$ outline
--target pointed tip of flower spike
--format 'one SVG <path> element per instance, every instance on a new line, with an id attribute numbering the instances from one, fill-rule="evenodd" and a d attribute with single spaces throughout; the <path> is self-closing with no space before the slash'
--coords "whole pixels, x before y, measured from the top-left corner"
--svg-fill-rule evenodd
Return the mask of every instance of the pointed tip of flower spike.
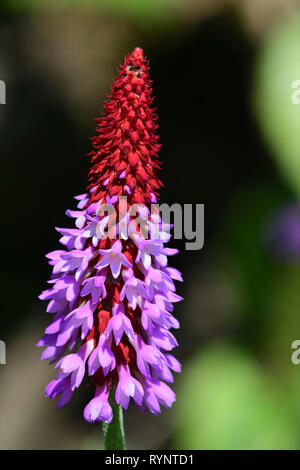
<path id="1" fill-rule="evenodd" d="M 143 49 L 139 47 L 136 47 L 130 55 L 130 58 L 132 59 L 136 59 L 140 60 L 145 58 L 144 57 Z"/>

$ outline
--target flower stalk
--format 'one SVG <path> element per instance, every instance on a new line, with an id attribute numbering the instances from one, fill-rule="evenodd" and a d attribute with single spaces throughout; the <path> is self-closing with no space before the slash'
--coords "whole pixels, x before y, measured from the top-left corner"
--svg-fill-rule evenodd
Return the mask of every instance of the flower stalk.
<path id="1" fill-rule="evenodd" d="M 110 394 L 109 401 L 113 411 L 113 419 L 109 424 L 104 422 L 102 426 L 104 437 L 104 444 L 105 450 L 126 450 L 126 444 L 124 427 L 123 418 L 123 410 L 122 406 L 116 403 L 114 396 L 115 391 L 113 388 Z"/>

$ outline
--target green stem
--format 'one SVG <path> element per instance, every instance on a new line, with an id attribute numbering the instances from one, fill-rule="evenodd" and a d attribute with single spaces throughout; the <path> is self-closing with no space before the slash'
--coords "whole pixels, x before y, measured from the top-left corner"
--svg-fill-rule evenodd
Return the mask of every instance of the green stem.
<path id="1" fill-rule="evenodd" d="M 113 388 L 110 393 L 109 402 L 113 411 L 113 418 L 110 424 L 104 423 L 103 422 L 104 444 L 106 450 L 126 450 L 126 445 L 124 429 L 123 420 L 123 410 L 121 406 L 116 403 L 114 398 L 115 392 Z"/>

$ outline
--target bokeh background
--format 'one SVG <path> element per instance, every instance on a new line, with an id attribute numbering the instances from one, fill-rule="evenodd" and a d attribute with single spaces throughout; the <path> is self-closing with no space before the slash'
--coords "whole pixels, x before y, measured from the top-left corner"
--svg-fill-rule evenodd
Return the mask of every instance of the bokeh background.
<path id="1" fill-rule="evenodd" d="M 184 250 L 184 241 L 175 241 L 182 252 L 171 261 L 183 272 L 185 281 L 178 289 L 185 301 L 176 305 L 176 315 L 181 323 L 177 356 L 183 362 L 183 372 L 175 381 L 177 403 L 159 416 L 141 415 L 132 405 L 124 417 L 129 449 L 300 449 L 300 367 L 291 362 L 291 343 L 300 337 L 300 139 L 300 104 L 292 103 L 292 83 L 300 78 L 300 0 L 50 0 L 0 0 L 0 79 L 7 83 L 7 103 L 0 106 L 1 186 L 1 309 L 0 338 L 7 343 L 7 365 L 0 365 L 0 449 L 95 449 L 103 447 L 101 426 L 86 423 L 81 413 L 90 396 L 89 389 L 78 391 L 70 405 L 57 412 L 54 402 L 44 398 L 43 388 L 54 375 L 53 369 L 39 359 L 41 351 L 34 347 L 48 320 L 44 304 L 36 299 L 50 275 L 44 254 L 58 247 L 58 236 L 53 227 L 69 223 L 63 211 L 74 206 L 73 196 L 84 191 L 88 166 L 89 137 L 95 134 L 93 118 L 98 115 L 119 62 L 135 46 L 143 47 L 150 60 L 160 126 L 163 189 L 161 201 L 169 203 L 205 203 L 205 247 L 198 252 Z"/>

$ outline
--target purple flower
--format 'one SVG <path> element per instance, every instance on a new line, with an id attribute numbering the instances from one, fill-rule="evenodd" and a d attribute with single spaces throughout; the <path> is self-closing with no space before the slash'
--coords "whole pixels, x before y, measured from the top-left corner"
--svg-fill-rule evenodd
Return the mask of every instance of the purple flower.
<path id="1" fill-rule="evenodd" d="M 82 236 L 85 238 L 92 238 L 93 247 L 94 245 L 96 248 L 100 240 L 104 237 L 105 233 L 105 229 L 107 226 L 109 220 L 109 216 L 107 216 L 101 219 L 97 216 L 92 217 L 88 215 L 87 216 L 87 224 L 85 228 L 84 227 Z"/>
<path id="2" fill-rule="evenodd" d="M 135 261 L 138 262 L 141 260 L 145 269 L 149 269 L 151 265 L 151 255 L 155 256 L 156 259 L 160 258 L 164 253 L 163 249 L 162 242 L 158 240 L 145 240 L 141 238 L 137 238 L 135 242 L 138 248 L 138 253 Z"/>
<path id="3" fill-rule="evenodd" d="M 116 365 L 116 360 L 114 355 L 111 349 L 112 339 L 111 334 L 107 339 L 105 335 L 102 335 L 99 340 L 99 342 L 97 346 L 90 355 L 88 363 L 89 371 L 89 375 L 93 375 L 101 366 L 105 377 L 109 372 L 109 371 L 114 369 Z"/>
<path id="4" fill-rule="evenodd" d="M 130 372 L 129 367 L 121 364 L 118 368 L 119 381 L 116 389 L 115 398 L 117 403 L 121 404 L 124 409 L 128 408 L 130 398 L 131 396 L 138 406 L 142 405 L 144 390 L 140 382 L 131 376 Z"/>
<path id="5" fill-rule="evenodd" d="M 130 306 L 135 310 L 137 305 L 138 300 L 138 296 L 142 296 L 145 298 L 149 298 L 146 287 L 144 282 L 139 279 L 135 278 L 133 274 L 133 270 L 131 268 L 123 271 L 123 278 L 125 282 L 123 287 L 120 293 L 120 300 L 123 301 L 125 297 L 126 297 Z"/>
<path id="6" fill-rule="evenodd" d="M 105 286 L 105 282 L 107 275 L 107 271 L 105 270 L 101 270 L 100 273 L 95 276 L 85 279 L 82 283 L 83 287 L 80 294 L 82 296 L 86 296 L 90 294 L 91 294 L 92 302 L 94 304 L 98 302 L 100 297 L 100 295 L 103 299 L 105 298 L 107 294 Z"/>
<path id="7" fill-rule="evenodd" d="M 114 304 L 112 311 L 112 316 L 108 323 L 105 333 L 106 339 L 113 331 L 114 338 L 117 345 L 120 343 L 123 334 L 127 335 L 127 337 L 133 341 L 135 340 L 135 335 L 133 330 L 132 325 L 128 317 L 124 313 L 124 304 Z"/>
<path id="8" fill-rule="evenodd" d="M 114 278 L 116 279 L 120 274 L 121 269 L 122 265 L 128 267 L 132 267 L 131 263 L 130 263 L 122 252 L 122 244 L 120 240 L 117 240 L 113 245 L 111 249 L 103 250 L 104 249 L 98 250 L 103 256 L 99 263 L 95 267 L 99 269 L 108 266 L 110 266 L 111 271 Z"/>
<path id="9" fill-rule="evenodd" d="M 96 389 L 95 396 L 87 405 L 84 410 L 84 417 L 87 421 L 92 422 L 96 421 L 110 423 L 113 417 L 112 408 L 108 402 L 109 390 L 109 386 L 105 385 L 103 386 L 97 386 Z"/>

